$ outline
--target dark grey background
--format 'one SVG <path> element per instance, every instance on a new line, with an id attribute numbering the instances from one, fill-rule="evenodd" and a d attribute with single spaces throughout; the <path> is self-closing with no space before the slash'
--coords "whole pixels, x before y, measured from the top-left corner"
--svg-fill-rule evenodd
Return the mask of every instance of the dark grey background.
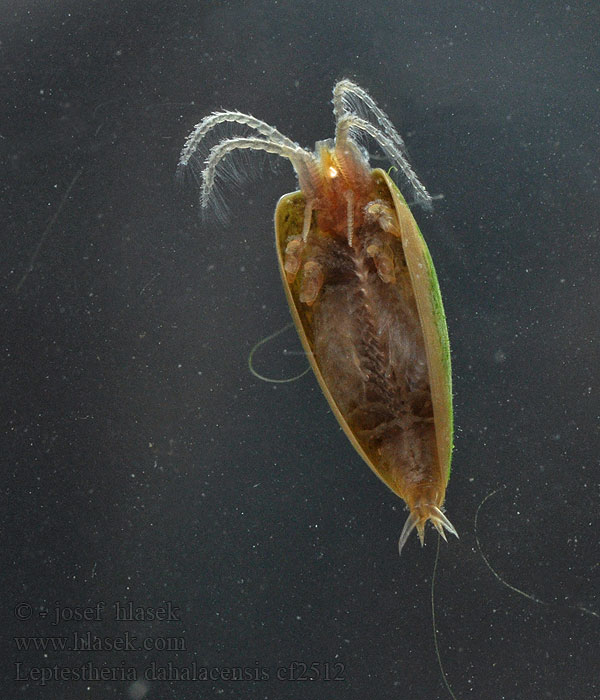
<path id="1" fill-rule="evenodd" d="M 438 537 L 429 529 L 424 550 L 413 536 L 400 560 L 395 545 L 405 517 L 403 504 L 368 471 L 341 433 L 312 375 L 282 386 L 259 382 L 247 371 L 251 346 L 289 321 L 273 250 L 272 213 L 278 197 L 296 187 L 290 167 L 257 168 L 250 185 L 225 191 L 232 212 L 226 225 L 200 219 L 195 188 L 178 186 L 173 175 L 181 146 L 192 125 L 212 110 L 232 107 L 265 119 L 305 146 L 333 135 L 330 89 L 341 76 L 353 78 L 374 96 L 406 138 L 414 167 L 433 194 L 443 194 L 431 216 L 415 211 L 433 254 L 444 296 L 453 351 L 457 435 L 446 511 L 462 537 L 441 547 L 435 594 L 440 655 L 456 698 L 600 698 L 599 659 L 598 437 L 599 15 L 597 3 L 503 2 L 89 2 L 2 2 L 1 9 L 2 292 L 3 477 L 2 550 L 5 698 L 149 698 L 447 699 L 434 649 L 429 593 Z M 76 667 L 89 661 L 98 667 L 135 666 L 140 676 L 151 665 L 267 668 L 270 681 L 216 682 L 15 681 L 15 668 Z M 18 651 L 14 635 L 67 635 L 88 630 L 99 636 L 183 637 L 185 651 Z M 257 352 L 256 368 L 272 376 L 291 376 L 305 367 L 293 330 Z M 181 609 L 181 622 L 116 622 L 109 607 L 117 601 L 152 607 L 169 600 Z M 295 662 L 344 664 L 343 681 L 278 682 L 275 670 Z M 103 622 L 52 622 L 52 609 L 91 605 L 106 602 Z M 473 519 L 484 497 L 501 486 L 478 513 L 481 548 L 500 577 L 543 602 L 517 595 L 492 575 L 477 548 Z M 31 620 L 15 618 L 17 603 L 31 604 Z"/>

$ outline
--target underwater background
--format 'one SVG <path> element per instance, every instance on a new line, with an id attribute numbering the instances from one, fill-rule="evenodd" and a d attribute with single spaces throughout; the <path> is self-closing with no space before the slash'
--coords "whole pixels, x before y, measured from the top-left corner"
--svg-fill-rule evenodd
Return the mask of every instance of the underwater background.
<path id="1" fill-rule="evenodd" d="M 450 698 L 439 663 L 456 698 L 585 700 L 600 697 L 599 397 L 600 11 L 597 2 L 251 2 L 25 1 L 1 3 L 2 283 L 3 486 L 2 494 L 3 698 L 175 700 L 221 698 L 328 700 Z M 192 126 L 213 110 L 236 109 L 265 120 L 305 147 L 333 135 L 331 88 L 343 76 L 358 82 L 380 104 L 406 141 L 411 163 L 435 199 L 433 214 L 412 210 L 432 252 L 445 304 L 452 349 L 456 436 L 445 510 L 461 537 L 440 546 L 435 582 L 435 637 L 431 609 L 437 534 L 429 526 L 423 550 L 413 536 L 399 559 L 396 542 L 406 516 L 403 503 L 372 475 L 341 431 L 311 373 L 282 385 L 259 381 L 247 368 L 254 345 L 290 322 L 275 257 L 272 217 L 278 197 L 297 188 L 289 165 L 249 156 L 250 179 L 222 190 L 230 212 L 225 222 L 200 216 L 197 185 L 174 178 L 179 152 Z M 272 378 L 294 377 L 307 366 L 293 329 L 255 351 L 254 369 Z"/>

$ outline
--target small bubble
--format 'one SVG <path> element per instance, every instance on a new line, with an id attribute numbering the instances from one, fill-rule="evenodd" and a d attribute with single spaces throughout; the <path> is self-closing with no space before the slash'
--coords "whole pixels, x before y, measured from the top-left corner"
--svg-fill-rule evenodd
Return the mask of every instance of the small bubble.
<path id="1" fill-rule="evenodd" d="M 149 684 L 145 681 L 141 680 L 137 680 L 129 687 L 128 691 L 128 695 L 131 700 L 142 700 L 146 696 L 150 689 Z"/>

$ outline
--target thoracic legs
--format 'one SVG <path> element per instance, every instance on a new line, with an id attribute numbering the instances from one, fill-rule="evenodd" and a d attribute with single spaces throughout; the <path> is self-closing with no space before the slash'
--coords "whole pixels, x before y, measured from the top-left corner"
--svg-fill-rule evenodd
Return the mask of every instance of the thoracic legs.
<path id="1" fill-rule="evenodd" d="M 289 284 L 293 283 L 301 266 L 302 260 L 302 256 L 304 249 L 304 242 L 300 236 L 293 236 L 288 242 L 285 250 L 284 261 L 284 269 L 286 274 L 286 278 Z"/>
<path id="2" fill-rule="evenodd" d="M 284 256 L 284 269 L 288 283 L 292 285 L 301 269 L 302 276 L 301 278 L 299 298 L 301 302 L 312 305 L 318 296 L 324 282 L 325 277 L 323 269 L 321 264 L 310 258 L 303 262 L 303 254 L 305 249 L 305 245 L 300 236 L 295 236 L 288 241 Z"/>
<path id="3" fill-rule="evenodd" d="M 313 260 L 308 260 L 302 267 L 303 272 L 299 297 L 301 302 L 306 303 L 309 307 L 315 302 L 323 285 L 325 277 L 322 266 L 317 262 Z"/>
<path id="4" fill-rule="evenodd" d="M 372 258 L 380 278 L 385 283 L 395 283 L 394 259 L 392 250 L 389 244 L 384 243 L 376 237 L 367 247 L 367 254 Z"/>
<path id="5" fill-rule="evenodd" d="M 384 231 L 399 238 L 401 237 L 400 232 L 396 225 L 396 220 L 394 212 L 391 207 L 381 200 L 373 200 L 366 205 L 364 209 L 366 219 L 372 221 L 376 221 Z"/>

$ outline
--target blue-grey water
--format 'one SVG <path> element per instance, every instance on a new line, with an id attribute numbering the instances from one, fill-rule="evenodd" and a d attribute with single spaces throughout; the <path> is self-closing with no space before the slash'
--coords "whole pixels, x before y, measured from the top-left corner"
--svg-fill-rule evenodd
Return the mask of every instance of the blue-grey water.
<path id="1" fill-rule="evenodd" d="M 291 167 L 258 159 L 250 182 L 222 190 L 230 209 L 226 223 L 200 217 L 197 186 L 174 180 L 179 151 L 192 126 L 213 109 L 238 109 L 264 119 L 306 147 L 333 135 L 331 87 L 346 76 L 370 91 L 405 138 L 413 166 L 436 199 L 433 215 L 414 210 L 434 257 L 446 307 L 454 371 L 456 448 L 445 508 L 461 537 L 441 546 L 435 588 L 437 646 L 455 698 L 587 700 L 600 697 L 598 500 L 600 131 L 599 48 L 600 10 L 595 2 L 357 2 L 29 1 L 2 4 L 0 147 L 4 164 L 2 282 L 3 465 L 2 552 L 5 651 L 2 697 L 47 700 L 243 698 L 261 700 L 450 699 L 436 658 L 431 615 L 431 581 L 438 537 L 430 527 L 423 550 L 413 536 L 399 560 L 395 545 L 406 516 L 403 504 L 371 474 L 341 432 L 312 374 L 286 385 L 260 382 L 246 364 L 252 346 L 290 321 L 274 255 L 272 215 L 278 197 L 296 187 Z M 293 376 L 305 367 L 293 330 L 257 351 L 255 368 L 272 376 Z"/>

